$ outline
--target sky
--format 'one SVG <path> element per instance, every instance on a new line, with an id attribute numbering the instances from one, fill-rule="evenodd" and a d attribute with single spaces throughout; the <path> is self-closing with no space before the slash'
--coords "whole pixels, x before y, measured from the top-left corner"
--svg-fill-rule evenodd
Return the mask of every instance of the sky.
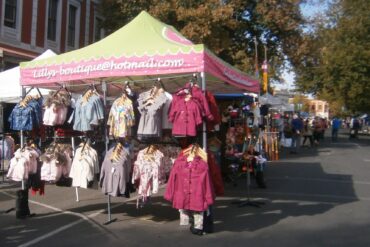
<path id="1" fill-rule="evenodd" d="M 317 14 L 324 12 L 328 7 L 328 0 L 323 1 L 321 0 L 312 0 L 305 4 L 301 4 L 301 10 L 304 17 L 309 18 L 314 16 Z M 294 73 L 290 72 L 287 70 L 283 73 L 282 78 L 284 79 L 285 83 L 276 85 L 273 85 L 280 89 L 293 89 L 294 87 Z"/>

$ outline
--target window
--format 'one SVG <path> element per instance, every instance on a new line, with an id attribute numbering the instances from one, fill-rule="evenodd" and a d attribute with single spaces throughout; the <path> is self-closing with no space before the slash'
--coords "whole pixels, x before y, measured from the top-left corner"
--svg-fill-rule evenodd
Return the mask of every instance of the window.
<path id="1" fill-rule="evenodd" d="M 68 46 L 75 47 L 76 26 L 76 21 L 77 7 L 70 5 L 69 8 L 69 13 L 68 30 L 68 43 L 67 41 Z"/>
<path id="2" fill-rule="evenodd" d="M 318 105 L 318 111 L 322 111 L 322 105 L 320 105 L 322 104 Z"/>
<path id="3" fill-rule="evenodd" d="M 57 22 L 57 18 L 58 4 L 59 0 L 49 0 L 48 13 L 48 24 L 47 37 L 49 40 L 56 41 L 56 34 Z"/>
<path id="4" fill-rule="evenodd" d="M 99 41 L 102 37 L 101 33 L 102 19 L 99 18 L 95 18 L 95 24 L 94 37 L 94 41 Z"/>
<path id="5" fill-rule="evenodd" d="M 4 25 L 11 28 L 16 28 L 16 24 L 17 4 L 17 0 L 6 0 L 5 3 L 5 8 L 4 21 Z"/>
<path id="6" fill-rule="evenodd" d="M 311 105 L 311 110 L 314 111 L 315 111 L 315 105 Z"/>

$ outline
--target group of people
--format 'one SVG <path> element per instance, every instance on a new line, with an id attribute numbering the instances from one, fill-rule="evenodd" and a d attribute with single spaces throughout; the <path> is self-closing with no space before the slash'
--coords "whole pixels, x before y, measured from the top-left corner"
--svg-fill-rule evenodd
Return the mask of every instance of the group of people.
<path id="1" fill-rule="evenodd" d="M 291 146 L 292 148 L 291 153 L 297 153 L 299 148 L 306 145 L 307 139 L 311 147 L 318 144 L 323 139 L 325 135 L 325 131 L 328 127 L 328 123 L 325 119 L 317 117 L 312 120 L 299 118 L 297 114 L 294 114 L 291 120 L 286 121 L 283 128 L 282 135 L 286 138 L 291 138 Z M 301 140 L 303 136 L 303 141 Z"/>
<path id="2" fill-rule="evenodd" d="M 312 119 L 307 118 L 305 119 L 300 118 L 297 114 L 293 114 L 292 118 L 284 122 L 284 126 L 281 134 L 285 138 L 291 138 L 291 142 L 290 147 L 293 154 L 297 153 L 299 148 L 305 146 L 308 139 L 310 147 L 318 146 L 320 142 L 324 139 L 326 128 L 327 130 L 330 125 L 331 129 L 331 137 L 333 142 L 336 142 L 338 139 L 338 135 L 339 129 L 343 127 L 344 122 L 338 117 L 333 117 L 331 121 L 330 121 L 325 118 L 316 117 Z M 358 118 L 352 117 L 349 125 L 350 133 L 349 138 L 358 138 L 358 132 L 361 128 L 360 122 Z"/>

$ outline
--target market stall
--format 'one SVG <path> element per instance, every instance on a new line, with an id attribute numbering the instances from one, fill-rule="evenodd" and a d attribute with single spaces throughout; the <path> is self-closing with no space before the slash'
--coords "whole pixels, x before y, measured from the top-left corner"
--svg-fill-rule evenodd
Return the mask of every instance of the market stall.
<path id="1" fill-rule="evenodd" d="M 182 220 L 187 217 L 186 211 L 201 212 L 207 209 L 206 205 L 211 206 L 213 201 L 209 184 L 209 176 L 216 177 L 217 173 L 208 174 L 208 168 L 204 170 L 205 174 L 202 187 L 207 198 L 196 198 L 204 201 L 201 207 L 193 205 L 180 205 L 171 188 L 176 188 L 174 177 L 180 175 L 184 162 L 196 162 L 198 167 L 212 166 L 214 158 L 207 150 L 207 139 L 206 122 L 210 123 L 214 119 L 209 106 L 213 96 L 210 92 L 238 92 L 242 91 L 259 92 L 259 82 L 219 59 L 203 45 L 194 45 L 172 27 L 160 22 L 144 11 L 127 25 L 100 41 L 84 48 L 47 59 L 21 64 L 21 79 L 23 87 L 39 87 L 71 92 L 78 92 L 83 95 L 76 103 L 74 117 L 73 130 L 80 132 L 85 138 L 75 150 L 75 158 L 71 164 L 67 164 L 68 159 L 63 159 L 70 171 L 69 177 L 73 178 L 72 186 L 79 188 L 88 188 L 96 173 L 100 172 L 100 180 L 104 194 L 108 195 L 108 222 L 112 221 L 110 217 L 110 196 L 124 196 L 128 188 L 127 184 L 120 184 L 113 190 L 107 182 L 111 175 L 119 172 L 125 182 L 129 182 L 128 171 L 132 167 L 132 182 L 139 180 L 138 192 L 140 196 L 137 203 L 138 207 L 143 206 L 151 195 L 156 193 L 163 177 L 163 169 L 161 165 L 165 155 L 157 147 L 165 142 L 161 120 L 168 119 L 172 125 L 170 129 L 173 136 L 186 141 L 189 148 L 184 148 L 176 159 L 169 175 L 165 196 L 167 200 L 172 201 L 175 208 L 186 210 L 179 213 Z M 91 146 L 91 140 L 104 133 L 105 155 L 102 167 L 96 165 L 97 158 L 93 158 L 85 165 L 89 167 L 89 178 L 87 182 L 79 177 L 78 162 L 88 152 L 88 157 L 96 157 L 103 152 L 95 152 Z M 147 146 L 136 153 L 136 161 L 129 160 L 128 152 L 138 146 L 134 141 Z M 173 94 L 168 111 L 163 111 L 166 101 L 164 92 Z M 155 174 L 144 176 L 142 171 L 147 170 L 148 163 Z M 168 117 L 163 118 L 156 114 L 159 110 L 168 113 Z M 140 119 L 135 119 L 135 109 L 139 110 Z M 135 137 L 130 133 L 136 122 Z M 86 112 L 90 113 L 87 120 L 81 118 Z M 54 157 L 53 153 L 56 148 L 50 149 L 50 157 Z M 191 230 L 195 234 L 202 233 L 195 228 Z M 67 154 L 69 149 L 57 147 Z M 103 106 L 100 102 L 100 91 L 103 96 Z M 181 115 L 190 109 L 192 114 Z M 141 93 L 133 97 L 132 91 Z M 203 125 L 203 132 L 196 131 Z M 109 114 L 103 112 L 110 107 Z M 204 217 L 198 213 L 193 217 Z M 201 148 L 197 143 L 203 140 Z M 98 130 L 91 125 L 102 127 Z M 108 105 L 110 99 L 115 102 Z M 110 149 L 107 144 L 114 144 Z M 125 122 L 117 122 L 123 118 Z M 196 85 L 201 83 L 201 88 Z M 109 126 L 109 132 L 105 125 Z"/>

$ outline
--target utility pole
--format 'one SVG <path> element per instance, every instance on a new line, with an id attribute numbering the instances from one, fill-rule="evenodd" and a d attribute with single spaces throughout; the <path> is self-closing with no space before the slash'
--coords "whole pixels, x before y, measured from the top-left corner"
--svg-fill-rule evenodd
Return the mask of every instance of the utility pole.
<path id="1" fill-rule="evenodd" d="M 259 76 L 258 61 L 258 43 L 256 35 L 254 38 L 255 50 L 255 75 L 257 79 Z"/>
<path id="2" fill-rule="evenodd" d="M 268 91 L 268 71 L 267 54 L 267 48 L 265 44 L 264 47 L 264 60 L 262 68 L 263 70 L 263 92 L 267 93 Z"/>

